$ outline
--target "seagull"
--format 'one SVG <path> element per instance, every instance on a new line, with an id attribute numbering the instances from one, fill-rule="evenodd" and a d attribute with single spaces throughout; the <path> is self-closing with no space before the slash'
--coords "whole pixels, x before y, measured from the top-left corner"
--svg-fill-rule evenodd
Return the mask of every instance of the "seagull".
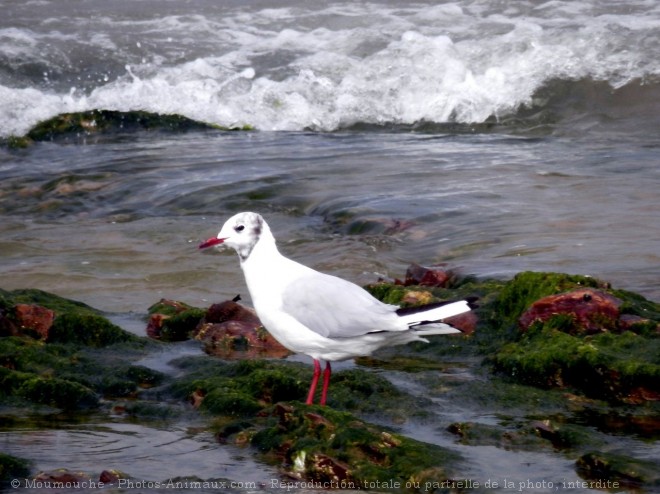
<path id="1" fill-rule="evenodd" d="M 361 287 L 343 279 L 319 272 L 284 256 L 278 250 L 275 239 L 268 225 L 261 215 L 253 212 L 241 212 L 227 220 L 218 234 L 199 245 L 200 249 L 223 245 L 232 248 L 237 252 L 254 308 L 264 327 L 285 347 L 295 353 L 307 355 L 313 359 L 314 371 L 306 402 L 312 406 L 321 372 L 321 361 L 325 362 L 320 405 L 325 405 L 331 376 L 331 362 L 369 355 L 380 348 L 418 341 L 428 342 L 425 336 L 457 333 L 461 331 L 441 321 L 447 318 L 470 311 L 472 307 L 470 301 L 442 302 L 419 307 L 403 308 L 381 302 Z"/>

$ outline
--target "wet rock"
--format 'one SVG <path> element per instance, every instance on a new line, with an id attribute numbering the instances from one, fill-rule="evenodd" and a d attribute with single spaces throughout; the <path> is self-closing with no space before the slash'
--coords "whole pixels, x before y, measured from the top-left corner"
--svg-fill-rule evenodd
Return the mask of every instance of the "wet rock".
<path id="1" fill-rule="evenodd" d="M 415 263 L 412 263 L 407 269 L 405 277 L 404 285 L 408 286 L 411 285 L 427 286 L 432 287 L 447 287 L 454 282 L 456 276 L 453 272 L 436 266 L 432 267 L 425 267 Z"/>
<path id="2" fill-rule="evenodd" d="M 134 340 L 136 337 L 112 323 L 105 318 L 101 316 L 93 314 L 81 314 L 73 312 L 61 314 L 56 317 L 49 332 L 47 340 L 50 344 L 51 342 L 62 343 L 72 343 L 96 347 L 103 347 L 118 343 Z"/>
<path id="3" fill-rule="evenodd" d="M 523 272 L 517 274 L 513 279 L 503 284 L 496 292 L 497 298 L 493 301 L 491 309 L 496 319 L 495 323 L 500 327 L 517 325 L 519 318 L 534 302 L 545 297 L 583 288 L 589 288 L 602 289 L 606 284 L 592 277 L 546 272 Z"/>
<path id="4" fill-rule="evenodd" d="M 0 308 L 0 337 L 12 336 L 16 336 L 20 334 L 19 328 L 13 319 L 9 317 L 7 311 Z"/>
<path id="5" fill-rule="evenodd" d="M 660 324 L 648 318 L 633 314 L 621 314 L 618 321 L 618 326 L 621 331 L 632 331 L 640 333 L 646 332 L 647 327 L 649 333 L 653 333 L 660 334 Z"/>
<path id="6" fill-rule="evenodd" d="M 256 327 L 262 325 L 254 310 L 236 302 L 236 300 L 229 300 L 217 304 L 213 304 L 207 311 L 204 317 L 203 323 L 209 323 L 213 324 L 226 322 L 229 321 L 236 321 L 248 323 Z"/>
<path id="7" fill-rule="evenodd" d="M 31 464 L 27 460 L 15 457 L 2 452 L 0 452 L 0 488 L 6 487 L 2 485 L 16 479 L 27 477 L 30 472 L 29 465 Z"/>
<path id="8" fill-rule="evenodd" d="M 91 389 L 79 383 L 64 379 L 45 376 L 41 376 L 0 367 L 0 383 L 3 387 L 5 394 L 22 398 L 27 401 L 62 409 L 69 410 L 93 408 L 98 406 L 98 397 Z"/>
<path id="9" fill-rule="evenodd" d="M 621 334 L 602 333 L 583 337 L 571 335 L 550 327 L 542 327 L 530 332 L 520 341 L 504 345 L 492 359 L 496 369 L 521 382 L 543 387 L 574 387 L 590 397 L 612 401 L 630 403 L 645 397 L 655 398 L 660 390 L 660 365 L 656 363 L 660 345 L 657 339 L 648 338 L 629 332 Z"/>
<path id="10" fill-rule="evenodd" d="M 148 309 L 149 314 L 158 314 L 170 316 L 176 315 L 186 311 L 195 308 L 183 302 L 163 298 L 158 302 L 150 306 Z"/>
<path id="11" fill-rule="evenodd" d="M 476 313 L 471 311 L 461 314 L 445 319 L 446 323 L 460 330 L 465 334 L 470 335 L 476 331 L 477 325 L 479 321 Z"/>
<path id="12" fill-rule="evenodd" d="M 37 289 L 19 289 L 8 291 L 0 289 L 0 306 L 12 306 L 19 303 L 38 305 L 53 310 L 57 314 L 72 312 L 83 314 L 92 314 L 101 315 L 99 311 L 81 302 L 64 298 L 52 293 Z"/>
<path id="13" fill-rule="evenodd" d="M 608 331 L 618 331 L 620 311 L 622 301 L 615 297 L 602 291 L 591 288 L 584 288 L 564 293 L 547 296 L 536 301 L 522 314 L 518 322 L 521 330 L 526 331 L 533 323 L 544 323 L 551 319 L 555 319 L 558 329 L 573 334 L 593 334 Z"/>
<path id="14" fill-rule="evenodd" d="M 660 365 L 657 361 L 660 345 L 655 330 L 660 319 L 660 306 L 635 294 L 619 290 L 613 290 L 606 284 L 591 278 L 553 273 L 521 273 L 505 285 L 488 309 L 494 316 L 491 323 L 496 330 L 486 329 L 480 333 L 501 335 L 502 340 L 490 359 L 496 370 L 519 382 L 542 387 L 572 388 L 592 398 L 633 404 L 646 397 L 654 399 L 660 389 Z M 634 330 L 622 331 L 620 317 L 622 313 L 645 318 L 650 322 L 633 325 Z"/>
<path id="15" fill-rule="evenodd" d="M 244 306 L 233 300 L 212 305 L 208 310 L 194 331 L 195 339 L 203 342 L 205 351 L 209 354 L 226 358 L 234 358 L 238 359 L 262 357 L 282 358 L 290 354 L 289 350 L 282 346 L 262 325 L 253 309 Z"/>
<path id="16" fill-rule="evenodd" d="M 165 299 L 161 299 L 160 301 L 149 308 L 149 318 L 146 330 L 147 335 L 152 338 L 168 342 L 179 341 L 184 341 L 191 338 L 200 322 L 203 318 L 206 311 L 181 302 Z"/>
<path id="17" fill-rule="evenodd" d="M 166 115 L 143 111 L 131 111 L 127 112 L 98 109 L 84 112 L 64 113 L 38 124 L 32 128 L 24 138 L 15 138 L 8 143 L 16 147 L 26 147 L 32 141 L 38 141 L 78 139 L 105 133 L 122 132 L 149 131 L 157 130 L 175 132 L 182 132 L 194 130 L 250 130 L 249 126 L 232 129 L 193 120 L 180 115 Z"/>
<path id="18" fill-rule="evenodd" d="M 132 336 L 100 315 L 84 312 L 80 313 L 76 311 L 57 314 L 52 310 L 39 305 L 32 304 L 16 303 L 5 315 L 6 324 L 0 323 L 0 326 L 5 328 L 5 336 L 11 335 L 16 336 L 25 335 L 52 343 L 73 343 L 98 347 L 105 346 L 119 342 L 128 341 Z"/>
<path id="19" fill-rule="evenodd" d="M 282 358 L 292 353 L 284 347 L 275 339 L 260 325 L 255 327 L 252 323 L 240 321 L 227 321 L 219 324 L 207 324 L 202 326 L 196 338 L 204 343 L 204 349 L 208 354 L 230 359 L 240 359 L 261 357 Z"/>
<path id="20" fill-rule="evenodd" d="M 520 427 L 514 429 L 474 422 L 460 422 L 450 424 L 446 430 L 457 437 L 459 443 L 464 445 L 479 446 L 493 446 L 510 450 L 532 450 L 539 449 L 543 444 L 533 430 Z"/>
<path id="21" fill-rule="evenodd" d="M 146 329 L 146 333 L 150 338 L 157 339 L 161 339 L 162 331 L 164 320 L 169 319 L 167 318 L 171 317 L 163 314 L 155 313 L 157 314 L 151 314 L 149 317 Z"/>
<path id="22" fill-rule="evenodd" d="M 9 326 L 10 334 L 16 336 L 23 334 L 28 336 L 37 337 L 50 343 L 69 343 L 97 347 L 101 347 L 134 339 L 135 337 L 112 323 L 89 306 L 38 290 L 16 290 L 11 292 L 0 290 L 1 303 L 0 310 L 5 319 L 14 327 Z M 7 328 L 7 323 L 0 322 L 0 326 Z"/>
<path id="23" fill-rule="evenodd" d="M 99 482 L 106 484 L 116 484 L 121 479 L 127 479 L 131 477 L 126 474 L 118 470 L 103 470 L 99 477 Z"/>
<path id="24" fill-rule="evenodd" d="M 584 427 L 576 425 L 563 423 L 558 423 L 550 419 L 533 422 L 531 425 L 540 438 L 550 441 L 553 447 L 557 449 L 571 449 L 585 446 L 593 443 L 592 435 L 590 431 Z"/>
<path id="25" fill-rule="evenodd" d="M 18 326 L 22 331 L 27 330 L 34 331 L 40 339 L 44 340 L 48 339 L 49 331 L 53 324 L 55 317 L 54 311 L 38 305 L 18 303 L 14 307 L 14 317 Z"/>
<path id="26" fill-rule="evenodd" d="M 585 487 L 596 489 L 612 489 L 617 490 L 623 487 L 630 488 L 639 488 L 643 486 L 648 489 L 660 487 L 660 472 L 657 468 L 657 464 L 649 461 L 645 461 L 622 455 L 604 452 L 593 452 L 582 455 L 576 462 L 576 468 L 579 474 L 591 483 Z"/>
<path id="27" fill-rule="evenodd" d="M 62 467 L 61 469 L 43 472 L 39 472 L 34 478 L 35 482 L 42 483 L 46 488 L 55 486 L 57 484 L 68 484 L 73 486 L 78 485 L 87 485 L 91 479 L 91 477 L 85 473 L 81 472 L 74 472 Z"/>
<path id="28" fill-rule="evenodd" d="M 426 480 L 432 475 L 434 480 L 447 478 L 448 468 L 459 459 L 456 455 L 440 447 L 412 440 L 384 430 L 360 420 L 348 413 L 335 411 L 329 408 L 311 407 L 295 404 L 278 404 L 272 407 L 252 439 L 252 444 L 268 455 L 279 459 L 283 468 L 291 476 L 317 482 L 332 482 L 336 487 L 355 488 L 373 482 L 381 482 L 386 479 L 401 486 L 411 478 Z"/>

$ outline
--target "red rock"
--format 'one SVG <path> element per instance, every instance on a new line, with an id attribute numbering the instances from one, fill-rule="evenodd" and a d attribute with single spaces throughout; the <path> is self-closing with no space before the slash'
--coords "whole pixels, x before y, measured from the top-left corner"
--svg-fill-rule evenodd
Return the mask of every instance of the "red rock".
<path id="1" fill-rule="evenodd" d="M 33 479 L 40 482 L 56 482 L 66 484 L 72 484 L 88 482 L 92 479 L 89 476 L 82 472 L 73 472 L 63 468 L 51 471 L 38 473 Z"/>
<path id="2" fill-rule="evenodd" d="M 162 314 L 155 313 L 150 315 L 146 330 L 146 334 L 150 337 L 156 339 L 160 339 L 163 323 L 165 319 L 169 318 L 169 316 Z"/>
<path id="3" fill-rule="evenodd" d="M 619 331 L 619 321 L 621 301 L 605 292 L 589 288 L 584 288 L 560 294 L 545 297 L 532 304 L 519 318 L 519 327 L 524 331 L 537 321 L 544 322 L 557 315 L 566 315 L 573 319 L 566 331 L 572 334 L 592 334 L 609 331 Z"/>
<path id="4" fill-rule="evenodd" d="M 233 301 L 226 301 L 212 305 L 208 310 L 203 321 L 206 323 L 221 323 L 227 321 L 242 321 L 256 325 L 261 325 L 261 323 L 253 309 L 244 306 Z"/>
<path id="5" fill-rule="evenodd" d="M 471 311 L 448 318 L 443 321 L 460 330 L 465 334 L 471 334 L 475 332 L 478 321 L 478 317 L 475 313 Z"/>
<path id="6" fill-rule="evenodd" d="M 190 396 L 190 401 L 192 406 L 196 409 L 200 407 L 203 401 L 206 394 L 203 390 L 199 389 L 196 389 Z"/>
<path id="7" fill-rule="evenodd" d="M 21 331 L 26 330 L 30 330 L 37 333 L 42 340 L 46 340 L 50 329 L 55 318 L 55 312 L 42 306 L 26 304 L 16 304 L 14 307 L 14 317 L 17 324 Z"/>
<path id="8" fill-rule="evenodd" d="M 315 480 L 323 482 L 331 482 L 338 483 L 351 479 L 350 469 L 349 465 L 327 455 L 320 453 L 313 453 L 310 457 L 306 466 L 307 474 Z"/>
<path id="9" fill-rule="evenodd" d="M 622 314 L 619 319 L 619 325 L 620 329 L 625 331 L 634 329 L 634 326 L 638 324 L 646 324 L 651 322 L 651 320 L 636 315 L 630 314 Z M 656 327 L 656 332 L 660 334 L 660 323 Z"/>
<path id="10" fill-rule="evenodd" d="M 279 358 L 289 355 L 289 351 L 273 338 L 261 325 L 243 321 L 232 320 L 216 324 L 207 323 L 200 325 L 195 339 L 202 341 L 207 353 L 225 358 L 239 358 L 272 357 Z"/>
<path id="11" fill-rule="evenodd" d="M 642 404 L 649 401 L 660 401 L 660 392 L 650 389 L 642 387 L 638 387 L 629 391 L 626 397 L 624 397 L 622 401 L 626 403 L 633 404 Z"/>
<path id="12" fill-rule="evenodd" d="M 125 479 L 129 478 L 127 475 L 120 471 L 116 470 L 103 470 L 100 475 L 99 482 L 110 485 L 115 484 L 121 479 Z"/>
<path id="13" fill-rule="evenodd" d="M 415 263 L 413 263 L 407 269 L 404 283 L 406 286 L 413 285 L 443 287 L 447 287 L 456 276 L 451 272 L 437 267 L 425 267 Z"/>

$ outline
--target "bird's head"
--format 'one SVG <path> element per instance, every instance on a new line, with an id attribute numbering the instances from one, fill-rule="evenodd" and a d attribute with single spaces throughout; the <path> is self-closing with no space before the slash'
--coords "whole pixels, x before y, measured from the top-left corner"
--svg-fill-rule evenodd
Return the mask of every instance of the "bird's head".
<path id="1" fill-rule="evenodd" d="M 263 233 L 268 227 L 261 215 L 251 212 L 243 212 L 235 215 L 227 220 L 216 237 L 211 238 L 200 244 L 198 248 L 202 249 L 220 245 L 225 245 L 234 249 L 239 255 L 242 261 L 246 260 L 261 237 Z"/>

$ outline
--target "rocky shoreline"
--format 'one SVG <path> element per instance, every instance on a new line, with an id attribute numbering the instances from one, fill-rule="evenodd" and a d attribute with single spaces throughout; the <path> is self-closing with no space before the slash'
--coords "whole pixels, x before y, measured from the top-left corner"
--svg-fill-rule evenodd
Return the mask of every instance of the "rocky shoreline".
<path id="1" fill-rule="evenodd" d="M 173 413 L 172 401 L 206 417 L 219 442 L 244 445 L 257 459 L 279 467 L 283 480 L 364 489 L 387 478 L 401 490 L 433 492 L 464 492 L 490 488 L 466 484 L 465 458 L 455 451 L 398 434 L 397 425 L 412 419 L 433 419 L 428 397 L 412 394 L 370 368 L 392 369 L 415 378 L 437 396 L 465 403 L 465 407 L 486 407 L 503 419 L 496 425 L 467 420 L 452 422 L 446 429 L 458 444 L 475 447 L 486 446 L 523 451 L 552 450 L 574 462 L 576 477 L 594 489 L 651 491 L 660 487 L 660 463 L 623 453 L 604 437 L 633 437 L 655 442 L 660 436 L 660 304 L 590 277 L 553 273 L 524 272 L 509 280 L 478 280 L 443 270 L 412 265 L 404 280 L 380 281 L 366 288 L 385 302 L 408 305 L 466 297 L 477 297 L 479 306 L 473 314 L 454 321 L 466 334 L 386 350 L 373 357 L 358 359 L 356 367 L 335 373 L 328 408 L 302 405 L 312 367 L 283 359 L 288 353 L 261 326 L 255 314 L 236 299 L 201 309 L 165 299 L 148 309 L 146 337 L 135 336 L 112 324 L 102 313 L 86 305 L 37 290 L 0 291 L 0 415 L 11 420 L 29 413 L 78 415 L 111 413 L 139 419 Z M 114 472 L 112 465 L 102 466 L 102 472 L 36 472 L 28 460 L 0 454 L 0 480 L 5 484 L 16 478 L 50 481 L 133 479 L 131 472 Z M 209 355 L 175 360 L 176 377 L 133 363 L 157 348 L 191 338 L 197 339 Z M 463 381 L 446 378 L 452 366 L 468 367 L 479 379 Z M 378 425 L 368 417 L 379 416 Z"/>

